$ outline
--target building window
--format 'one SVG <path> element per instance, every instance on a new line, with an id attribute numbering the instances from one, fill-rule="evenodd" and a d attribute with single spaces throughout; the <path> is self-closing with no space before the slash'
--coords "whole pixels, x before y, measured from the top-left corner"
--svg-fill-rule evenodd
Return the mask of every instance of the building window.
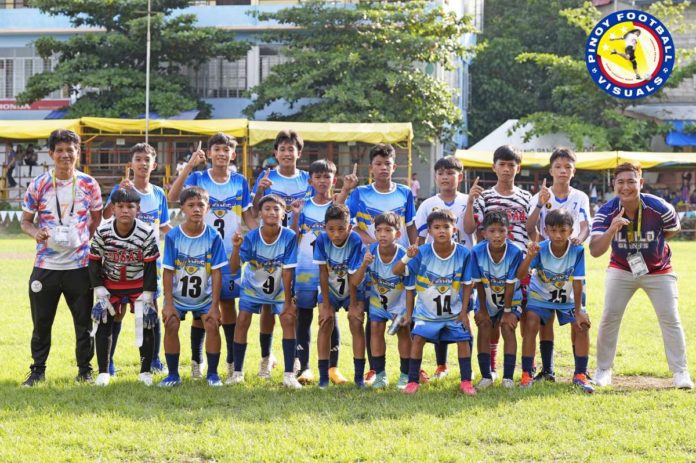
<path id="1" fill-rule="evenodd" d="M 270 73 L 272 68 L 277 65 L 289 61 L 289 59 L 280 54 L 280 49 L 278 46 L 266 45 L 260 47 L 260 80 L 263 81 Z"/>
<path id="2" fill-rule="evenodd" d="M 1 9 L 24 8 L 29 6 L 28 4 L 28 0 L 0 0 L 0 9 Z"/>
<path id="3" fill-rule="evenodd" d="M 34 48 L 30 47 L 17 47 L 15 48 L 0 48 L 0 98 L 7 99 L 14 99 L 20 93 L 24 91 L 29 80 L 33 75 L 54 69 L 58 62 L 58 57 L 53 57 L 46 59 L 37 56 Z M 49 94 L 45 99 L 63 99 L 67 98 L 65 89 L 60 89 Z"/>
<path id="4" fill-rule="evenodd" d="M 196 95 L 203 98 L 224 98 L 241 97 L 247 86 L 247 71 L 245 58 L 232 62 L 226 60 L 222 58 L 214 58 L 198 70 L 191 69 L 187 72 L 191 79 Z"/>

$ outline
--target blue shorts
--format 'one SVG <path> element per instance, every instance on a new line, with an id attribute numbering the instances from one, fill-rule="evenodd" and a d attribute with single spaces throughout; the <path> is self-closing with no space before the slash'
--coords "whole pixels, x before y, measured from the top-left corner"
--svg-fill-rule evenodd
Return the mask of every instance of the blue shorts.
<path id="1" fill-rule="evenodd" d="M 203 315 L 207 315 L 210 309 L 210 306 L 206 308 L 199 310 L 182 310 L 176 309 L 178 316 L 181 321 L 185 320 L 187 313 L 191 313 L 194 320 L 201 320 Z"/>
<path id="2" fill-rule="evenodd" d="M 570 323 L 572 323 L 576 321 L 574 309 L 555 309 L 543 308 L 532 306 L 528 306 L 526 311 L 535 313 L 539 316 L 542 325 L 545 325 L 551 317 L 554 312 L 560 326 Z M 585 310 L 583 307 L 582 311 L 584 314 Z"/>
<path id="3" fill-rule="evenodd" d="M 454 343 L 455 342 L 471 342 L 473 338 L 471 334 L 459 320 L 436 321 L 416 320 L 411 335 L 423 337 L 428 341 L 433 343 L 446 342 Z"/>
<path id="4" fill-rule="evenodd" d="M 392 310 L 387 311 L 380 307 L 374 307 L 370 306 L 368 314 L 370 322 L 386 322 L 394 320 L 398 315 L 405 314 L 406 310 L 405 307 L 401 308 L 396 308 Z"/>
<path id="5" fill-rule="evenodd" d="M 305 309 L 310 310 L 314 309 L 317 305 L 318 301 L 318 290 L 297 290 L 295 293 L 296 300 L 296 304 L 298 309 Z"/>
<path id="6" fill-rule="evenodd" d="M 329 294 L 329 301 L 332 307 L 337 311 L 343 308 L 348 311 L 350 303 L 350 297 L 347 297 L 341 300 L 336 299 L 336 298 L 333 294 Z M 365 293 L 361 291 L 358 291 L 357 296 L 358 302 L 365 301 Z M 323 295 L 320 294 L 318 298 L 318 303 L 323 303 Z"/>
<path id="7" fill-rule="evenodd" d="M 222 272 L 222 287 L 220 296 L 220 300 L 228 301 L 239 297 L 240 295 L 241 274 L 239 272 L 235 275 L 232 275 L 228 265 L 221 268 Z"/>
<path id="8" fill-rule="evenodd" d="M 238 307 L 240 311 L 242 311 L 254 314 L 260 314 L 263 305 L 270 305 L 273 315 L 280 315 L 283 310 L 284 303 L 275 303 L 265 302 L 261 303 L 249 300 L 241 296 L 239 300 L 239 304 Z"/>
<path id="9" fill-rule="evenodd" d="M 487 303 L 487 311 L 491 320 L 494 325 L 499 322 L 504 314 L 504 310 L 496 308 L 495 310 L 490 310 Z M 521 306 L 512 306 L 512 312 L 516 317 L 519 320 L 521 316 L 522 312 Z M 480 308 L 477 303 L 474 309 L 474 313 L 476 314 L 479 312 Z"/>

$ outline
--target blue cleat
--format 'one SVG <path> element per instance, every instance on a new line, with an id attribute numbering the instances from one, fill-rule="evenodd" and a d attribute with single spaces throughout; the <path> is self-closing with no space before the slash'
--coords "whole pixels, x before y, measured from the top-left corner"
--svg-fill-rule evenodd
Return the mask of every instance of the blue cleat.
<path id="1" fill-rule="evenodd" d="M 584 392 L 590 394 L 594 392 L 594 388 L 588 380 L 585 374 L 580 373 L 573 376 L 573 384 L 577 386 Z"/>
<path id="2" fill-rule="evenodd" d="M 219 374 L 208 374 L 207 377 L 207 381 L 208 385 L 214 387 L 218 387 L 223 386 L 223 384 L 218 375 Z"/>
<path id="3" fill-rule="evenodd" d="M 330 381 L 322 381 L 320 380 L 318 384 L 318 388 L 322 390 L 328 389 L 329 385 L 330 385 Z"/>
<path id="4" fill-rule="evenodd" d="M 158 359 L 160 358 L 154 358 L 151 364 L 151 371 L 153 374 L 162 373 L 167 374 L 168 370 L 166 366 Z"/>
<path id="5" fill-rule="evenodd" d="M 175 387 L 181 385 L 181 380 L 180 376 L 168 375 L 157 385 L 160 387 L 168 388 L 172 387 Z"/>
<path id="6" fill-rule="evenodd" d="M 117 371 L 113 359 L 111 359 L 108 366 L 108 372 L 110 376 L 115 376 Z"/>

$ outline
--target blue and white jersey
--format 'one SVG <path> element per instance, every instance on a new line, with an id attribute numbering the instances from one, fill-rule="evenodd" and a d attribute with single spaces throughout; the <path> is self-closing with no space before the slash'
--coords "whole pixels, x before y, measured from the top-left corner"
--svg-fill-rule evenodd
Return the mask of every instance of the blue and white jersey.
<path id="1" fill-rule="evenodd" d="M 445 258 L 438 256 L 431 243 L 420 246 L 418 254 L 408 262 L 407 269 L 410 279 L 407 289 L 415 289 L 417 296 L 413 318 L 417 320 L 442 321 L 456 320 L 462 309 L 462 285 L 471 284 L 470 278 L 468 274 L 468 265 L 470 257 L 470 251 L 460 244 L 454 244 L 454 248 L 451 254 Z"/>
<path id="2" fill-rule="evenodd" d="M 506 240 L 504 256 L 496 263 L 489 252 L 489 241 L 485 240 L 472 248 L 469 264 L 469 274 L 473 284 L 482 283 L 485 291 L 487 308 L 494 312 L 504 309 L 504 297 L 506 284 L 515 284 L 512 300 L 512 307 L 521 305 L 522 295 L 520 283 L 516 276 L 518 268 L 523 259 L 523 253 L 512 241 Z M 478 310 L 480 304 L 477 298 L 475 306 Z"/>
<path id="3" fill-rule="evenodd" d="M 580 245 L 574 245 L 569 243 L 566 251 L 561 257 L 556 257 L 551 250 L 551 242 L 547 240 L 540 243 L 540 251 L 532 260 L 530 265 L 531 279 L 528 298 L 528 306 L 551 309 L 566 310 L 575 308 L 573 285 L 573 280 L 585 280 L 584 246 Z"/>
<path id="4" fill-rule="evenodd" d="M 320 234 L 324 231 L 326 210 L 332 205 L 331 201 L 325 204 L 320 205 L 316 204 L 313 198 L 307 199 L 298 219 L 298 263 L 295 276 L 295 289 L 298 291 L 316 291 L 319 285 L 319 274 L 317 265 L 313 263 L 315 242 Z"/>
<path id="5" fill-rule="evenodd" d="M 137 218 L 144 222 L 153 229 L 157 243 L 160 241 L 160 227 L 169 223 L 169 213 L 166 195 L 161 187 L 150 184 L 150 192 L 145 193 L 135 188 L 134 189 L 139 195 L 141 199 L 140 206 L 140 210 L 137 215 Z M 118 183 L 114 187 L 107 200 L 107 205 L 111 204 L 111 199 L 115 191 L 119 189 Z"/>
<path id="6" fill-rule="evenodd" d="M 178 226 L 166 234 L 162 267 L 174 271 L 173 296 L 175 308 L 181 311 L 195 311 L 204 310 L 210 307 L 212 300 L 212 270 L 219 269 L 228 263 L 222 240 L 217 232 L 211 227 L 206 225 L 202 233 L 197 236 L 189 236 Z"/>
<path id="7" fill-rule="evenodd" d="M 567 198 L 562 199 L 555 197 L 551 188 L 548 189 L 551 195 L 549 200 L 540 210 L 537 227 L 544 239 L 548 239 L 548 235 L 546 231 L 545 219 L 549 212 L 556 209 L 565 209 L 572 215 L 574 222 L 571 238 L 577 238 L 580 233 L 580 224 L 584 221 L 588 223 L 589 228 L 590 214 L 589 197 L 583 192 L 571 187 Z M 529 205 L 528 216 L 534 211 L 538 203 L 539 197 L 539 192 L 532 197 Z"/>
<path id="8" fill-rule="evenodd" d="M 393 183 L 391 191 L 383 193 L 376 190 L 373 184 L 361 186 L 353 191 L 348 199 L 347 204 L 351 212 L 351 218 L 355 219 L 358 227 L 366 232 L 370 237 L 375 238 L 374 220 L 377 215 L 389 211 L 394 212 L 402 218 L 401 227 L 401 236 L 398 243 L 406 248 L 410 245 L 406 227 L 414 222 L 416 211 L 412 190 L 404 185 Z"/>
<path id="9" fill-rule="evenodd" d="M 283 198 L 286 204 L 286 217 L 282 224 L 286 225 L 292 221 L 291 212 L 291 203 L 299 199 L 304 199 L 311 198 L 314 194 L 314 190 L 309 184 L 310 175 L 307 171 L 297 170 L 295 175 L 292 177 L 283 176 L 276 168 L 269 171 L 269 178 L 273 183 L 271 187 L 263 192 L 263 196 L 274 194 Z M 252 198 L 257 192 L 259 183 L 266 173 L 263 170 L 256 181 L 252 191 Z"/>
<path id="10" fill-rule="evenodd" d="M 232 237 L 242 224 L 242 213 L 251 207 L 251 202 L 248 183 L 245 177 L 239 174 L 230 175 L 227 182 L 221 183 L 216 182 L 212 177 L 210 170 L 192 172 L 184 182 L 184 187 L 198 186 L 207 191 L 210 198 L 210 209 L 205 217 L 205 223 L 217 230 L 223 240 L 226 252 L 229 257 L 233 249 Z"/>
<path id="11" fill-rule="evenodd" d="M 361 239 L 358 233 L 351 231 L 343 246 L 335 246 L 328 236 L 326 232 L 321 233 L 317 239 L 314 248 L 314 256 L 313 263 L 320 265 L 327 265 L 328 269 L 329 289 L 332 295 L 338 300 L 342 300 L 349 297 L 349 273 L 354 273 L 356 269 L 360 266 L 364 252 L 364 247 Z"/>
<path id="12" fill-rule="evenodd" d="M 240 297 L 255 303 L 283 303 L 285 299 L 285 290 L 291 290 L 291 288 L 284 288 L 282 273 L 283 269 L 295 268 L 297 264 L 296 234 L 291 230 L 281 226 L 279 236 L 271 243 L 265 242 L 261 233 L 262 227 L 253 230 L 245 236 L 240 249 L 240 261 L 246 264 L 243 270 L 241 293 Z"/>
<path id="13" fill-rule="evenodd" d="M 395 264 L 406 254 L 406 250 L 397 244 L 397 249 L 393 259 L 389 262 L 384 262 L 379 254 L 378 243 L 372 243 L 369 249 L 371 254 L 374 256 L 374 260 L 368 267 L 365 274 L 365 278 L 369 292 L 369 305 L 371 309 L 381 309 L 385 311 L 399 314 L 404 312 L 406 308 L 406 294 L 405 289 L 407 277 L 394 275 L 392 271 Z M 357 266 L 354 270 L 362 264 L 362 258 Z"/>

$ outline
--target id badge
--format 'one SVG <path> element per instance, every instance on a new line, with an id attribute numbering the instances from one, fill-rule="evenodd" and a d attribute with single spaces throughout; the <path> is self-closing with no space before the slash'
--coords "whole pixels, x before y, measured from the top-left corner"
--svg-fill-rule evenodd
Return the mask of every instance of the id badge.
<path id="1" fill-rule="evenodd" d="M 61 225 L 62 226 L 56 226 L 53 231 L 53 241 L 57 244 L 61 246 L 69 246 L 70 242 L 70 227 Z"/>
<path id="2" fill-rule="evenodd" d="M 640 252 L 636 252 L 628 255 L 627 260 L 629 266 L 635 279 L 648 273 L 648 269 L 643 257 Z"/>

